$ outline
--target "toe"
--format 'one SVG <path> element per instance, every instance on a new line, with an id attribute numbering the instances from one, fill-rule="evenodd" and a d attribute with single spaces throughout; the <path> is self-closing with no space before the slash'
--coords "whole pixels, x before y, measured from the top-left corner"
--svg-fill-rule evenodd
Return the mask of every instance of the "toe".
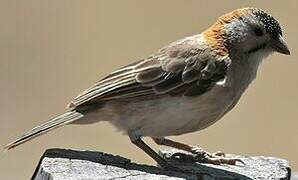
<path id="1" fill-rule="evenodd" d="M 225 153 L 221 151 L 216 151 L 218 152 L 214 152 L 213 155 L 223 157 L 227 156 L 226 155 Z"/>
<path id="2" fill-rule="evenodd" d="M 201 154 L 205 151 L 201 148 L 197 147 L 194 146 L 193 148 L 192 146 L 191 153 L 196 154 Z"/>
<path id="3" fill-rule="evenodd" d="M 205 162 L 210 164 L 219 165 L 221 164 L 221 160 L 216 158 L 206 158 L 208 159 L 204 159 L 204 163 Z"/>
<path id="4" fill-rule="evenodd" d="M 244 165 L 246 164 L 240 159 L 233 159 L 221 158 L 220 160 L 222 164 L 234 165 L 238 164 L 236 163 L 239 162 L 243 164 Z"/>

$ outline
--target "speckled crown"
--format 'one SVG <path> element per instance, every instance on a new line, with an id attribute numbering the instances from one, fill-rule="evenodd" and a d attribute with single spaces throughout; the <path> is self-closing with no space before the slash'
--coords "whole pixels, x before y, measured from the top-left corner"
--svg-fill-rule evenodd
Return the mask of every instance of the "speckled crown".
<path id="1" fill-rule="evenodd" d="M 279 36 L 277 35 L 282 35 L 282 30 L 278 22 L 274 17 L 267 13 L 263 10 L 255 8 L 251 8 L 253 14 L 264 24 L 265 28 L 265 30 L 274 38 Z"/>

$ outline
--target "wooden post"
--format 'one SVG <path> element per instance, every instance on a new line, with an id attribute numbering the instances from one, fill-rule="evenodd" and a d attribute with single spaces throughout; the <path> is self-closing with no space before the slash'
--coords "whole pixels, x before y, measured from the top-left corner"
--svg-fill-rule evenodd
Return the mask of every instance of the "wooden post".
<path id="1" fill-rule="evenodd" d="M 173 180 L 184 179 L 201 179 L 205 180 L 220 179 L 245 179 L 249 180 L 254 179 L 290 179 L 290 169 L 287 161 L 282 159 L 258 156 L 259 157 L 246 157 L 237 155 L 228 155 L 228 157 L 237 157 L 244 161 L 245 165 L 240 164 L 236 166 L 224 165 L 214 165 L 198 163 L 193 161 L 192 155 L 179 151 L 171 149 L 160 151 L 160 154 L 170 162 L 177 169 L 173 170 L 163 170 L 157 167 L 132 163 L 129 159 L 119 156 L 108 154 L 102 152 L 82 151 L 59 149 L 48 149 L 43 155 L 31 179 L 36 180 L 85 179 L 91 180 L 108 179 L 128 179 L 133 180 L 146 179 L 150 180 L 161 179 L 169 179 Z"/>

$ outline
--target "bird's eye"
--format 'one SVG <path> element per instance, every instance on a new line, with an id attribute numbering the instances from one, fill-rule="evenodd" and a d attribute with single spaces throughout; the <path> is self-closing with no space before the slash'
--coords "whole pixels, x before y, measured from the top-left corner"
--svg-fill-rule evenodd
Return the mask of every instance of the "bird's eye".
<path id="1" fill-rule="evenodd" d="M 256 27 L 255 29 L 254 27 L 254 32 L 256 36 L 262 36 L 263 34 L 263 32 L 261 28 Z"/>

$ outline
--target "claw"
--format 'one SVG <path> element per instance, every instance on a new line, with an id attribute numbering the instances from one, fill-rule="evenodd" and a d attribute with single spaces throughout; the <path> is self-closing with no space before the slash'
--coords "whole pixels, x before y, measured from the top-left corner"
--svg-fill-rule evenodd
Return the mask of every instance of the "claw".
<path id="1" fill-rule="evenodd" d="M 216 151 L 218 152 L 212 153 L 216 156 L 225 157 L 227 155 L 225 153 L 221 151 Z"/>
<path id="2" fill-rule="evenodd" d="M 220 151 L 214 153 L 210 153 L 205 151 L 202 149 L 198 147 L 194 147 L 192 148 L 192 152 L 195 156 L 195 159 L 200 162 L 212 164 L 216 165 L 225 164 L 232 165 L 236 165 L 237 163 L 238 162 L 244 165 L 246 164 L 240 159 L 234 158 L 226 158 L 226 154 Z"/>
<path id="3" fill-rule="evenodd" d="M 193 148 L 192 146 L 191 153 L 196 154 L 201 154 L 205 152 L 202 148 L 194 146 Z"/>
<path id="4" fill-rule="evenodd" d="M 239 159 L 235 159 L 235 165 L 237 161 L 238 162 L 242 164 L 244 167 L 246 164 L 243 160 Z"/>
<path id="5" fill-rule="evenodd" d="M 203 161 L 210 164 L 218 165 L 222 164 L 222 161 L 220 159 L 212 158 L 206 158 L 208 159 L 204 159 Z"/>
<path id="6" fill-rule="evenodd" d="M 208 157 L 204 159 L 201 161 L 208 163 L 216 165 L 224 164 L 233 165 L 237 165 L 237 162 L 239 162 L 243 164 L 244 165 L 246 164 L 240 159 L 227 158 L 219 157 Z"/>

